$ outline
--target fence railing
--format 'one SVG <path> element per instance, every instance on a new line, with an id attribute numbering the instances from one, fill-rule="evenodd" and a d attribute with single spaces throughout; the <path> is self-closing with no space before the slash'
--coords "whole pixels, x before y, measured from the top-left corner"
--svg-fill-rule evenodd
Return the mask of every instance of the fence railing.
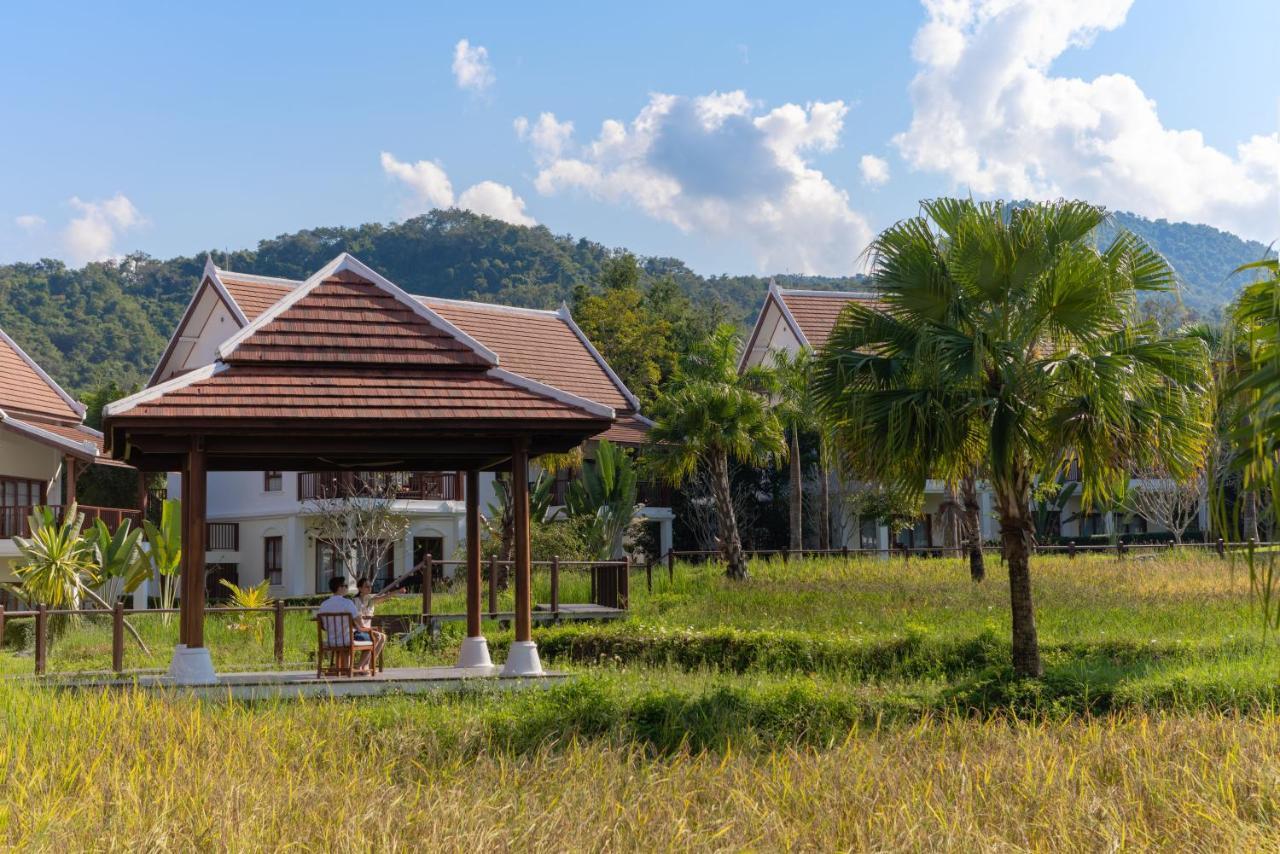
<path id="1" fill-rule="evenodd" d="M 29 537 L 31 532 L 29 519 L 32 512 L 40 505 L 28 504 L 24 505 L 0 505 L 0 538 Z M 83 514 L 86 526 L 93 524 L 94 520 L 101 519 L 113 530 L 119 526 L 123 520 L 128 519 L 136 525 L 140 524 L 142 511 L 135 509 L 100 507 L 80 504 L 77 509 Z"/>
<path id="2" fill-rule="evenodd" d="M 298 500 L 303 501 L 365 494 L 392 495 L 396 498 L 410 500 L 463 500 L 465 496 L 465 478 L 457 472 L 434 472 L 424 471 L 402 472 L 358 472 L 352 471 L 322 472 L 299 472 L 298 477 Z"/>
<path id="3" fill-rule="evenodd" d="M 629 595 L 629 576 L 633 568 L 631 561 L 562 561 L 554 557 L 551 561 L 533 561 L 532 568 L 546 568 L 550 574 L 549 602 L 538 605 L 531 615 L 534 622 L 557 622 L 568 617 L 583 618 L 619 616 L 627 610 Z M 131 616 L 178 614 L 179 608 L 133 609 L 118 603 L 111 609 L 53 609 L 42 606 L 7 609 L 0 603 L 0 653 L 4 648 L 5 622 L 27 619 L 34 620 L 34 671 L 36 675 L 46 675 L 50 640 L 49 619 L 56 616 L 110 617 L 112 622 L 111 671 L 123 673 L 126 628 L 125 618 Z M 286 605 L 282 599 L 268 607 L 252 608 L 228 606 L 206 606 L 206 616 L 241 614 L 272 614 L 272 644 L 274 661 L 278 666 L 285 663 L 285 615 L 291 612 L 315 613 L 316 605 Z M 514 562 L 491 559 L 484 564 L 484 579 L 487 584 L 487 609 L 482 607 L 481 618 L 493 621 L 512 621 L 515 612 L 499 608 L 502 591 L 507 584 Z M 434 585 L 423 584 L 420 614 L 375 616 L 375 621 L 407 620 L 425 626 L 432 634 L 445 622 L 466 620 L 466 612 L 441 612 L 433 610 Z M 562 577 L 565 572 L 590 572 L 592 609 L 580 610 L 581 604 L 562 602 Z M 429 579 L 435 565 L 466 567 L 464 561 L 436 561 L 426 558 L 405 577 L 421 571 Z"/>
<path id="4" fill-rule="evenodd" d="M 239 524 L 234 522 L 207 522 L 206 527 L 206 551 L 239 551 Z"/>

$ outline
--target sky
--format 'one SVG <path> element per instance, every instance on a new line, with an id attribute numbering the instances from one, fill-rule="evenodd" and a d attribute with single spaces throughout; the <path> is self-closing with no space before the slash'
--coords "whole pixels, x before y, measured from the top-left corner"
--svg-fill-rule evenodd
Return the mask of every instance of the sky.
<path id="1" fill-rule="evenodd" d="M 273 3 L 163 4 L 10 4 L 1 9 L 0 262 L 57 258 L 75 266 L 140 250 L 158 257 L 255 246 L 257 241 L 304 228 L 398 221 L 436 207 L 454 206 L 651 255 L 679 257 L 700 273 L 849 274 L 878 230 L 917 211 L 917 200 L 950 193 L 986 198 L 1081 198 L 1152 217 L 1206 223 L 1267 243 L 1280 237 L 1280 3 L 1268 0 L 945 0 L 777 4 L 685 3 L 430 4 Z"/>

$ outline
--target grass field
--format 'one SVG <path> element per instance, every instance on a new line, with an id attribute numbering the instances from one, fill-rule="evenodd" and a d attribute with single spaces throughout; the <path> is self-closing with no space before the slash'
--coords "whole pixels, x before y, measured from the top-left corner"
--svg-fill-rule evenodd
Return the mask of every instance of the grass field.
<path id="1" fill-rule="evenodd" d="M 620 624 L 549 627 L 536 632 L 546 661 L 576 677 L 552 688 L 511 694 L 486 686 L 458 695 L 337 702 L 213 704 L 133 693 L 107 695 L 56 693 L 11 680 L 0 686 L 0 845 L 43 848 L 260 849 L 516 848 L 709 849 L 1280 849 L 1280 652 L 1263 646 L 1244 567 L 1206 555 L 1127 561 L 1100 556 L 1039 559 L 1033 566 L 1046 673 L 1043 680 L 1018 681 L 1008 673 L 1007 587 L 998 561 L 990 561 L 988 581 L 975 587 L 958 560 L 756 562 L 747 583 L 727 582 L 711 567 L 678 566 L 673 584 L 660 569 L 648 594 L 640 571 L 632 578 L 633 616 Z M 70 626 L 53 642 L 50 665 L 63 670 L 100 668 L 110 660 L 107 626 Z M 220 666 L 264 666 L 271 660 L 269 623 L 261 642 L 210 617 L 207 639 Z M 391 651 L 394 664 L 451 661 L 458 629 L 451 625 L 439 641 Z M 315 631 L 302 615 L 289 618 L 287 660 L 304 662 Z M 167 629 L 148 617 L 141 622 L 162 666 Z M 30 672 L 29 650 L 0 653 L 5 673 Z M 488 625 L 499 657 L 510 637 Z M 444 593 L 436 609 L 454 610 Z M 391 606 L 411 611 L 416 598 Z"/>

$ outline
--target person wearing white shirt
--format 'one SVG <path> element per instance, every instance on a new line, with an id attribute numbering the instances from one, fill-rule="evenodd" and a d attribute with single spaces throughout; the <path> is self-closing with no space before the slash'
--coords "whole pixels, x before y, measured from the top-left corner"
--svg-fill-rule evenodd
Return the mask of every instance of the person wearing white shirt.
<path id="1" fill-rule="evenodd" d="M 331 579 L 329 583 L 331 595 L 323 601 L 317 610 L 316 614 L 346 614 L 350 616 L 353 623 L 359 623 L 361 616 L 357 603 L 347 596 L 348 585 L 344 577 L 338 576 Z M 331 643 L 341 645 L 351 642 L 346 632 L 350 630 L 344 626 L 339 636 L 329 638 Z M 369 650 L 362 653 L 360 669 L 367 669 L 371 663 Z M 354 639 L 366 641 L 372 640 L 367 632 L 356 631 Z"/>

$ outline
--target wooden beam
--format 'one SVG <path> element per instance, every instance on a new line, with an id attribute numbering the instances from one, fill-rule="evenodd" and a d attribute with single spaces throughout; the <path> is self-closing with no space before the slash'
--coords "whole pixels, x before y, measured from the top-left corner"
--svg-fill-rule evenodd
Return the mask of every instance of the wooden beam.
<path id="1" fill-rule="evenodd" d="M 479 472 L 473 469 L 466 472 L 465 491 L 466 513 L 465 533 L 466 539 L 466 628 L 468 637 L 478 637 L 482 635 L 481 618 L 483 580 L 482 579 L 480 529 L 479 492 Z"/>
<path id="2" fill-rule="evenodd" d="M 515 598 L 514 618 L 515 638 L 516 643 L 531 641 L 531 565 L 530 518 L 528 480 L 528 441 L 519 438 L 514 444 L 511 461 L 512 491 L 512 508 L 514 523 L 514 544 Z"/>
<path id="3" fill-rule="evenodd" d="M 187 475 L 184 479 L 183 533 L 182 554 L 183 558 L 181 616 L 185 631 L 185 642 L 188 647 L 202 647 L 205 610 L 205 548 L 207 485 L 206 457 L 202 437 L 193 436 L 188 454 Z"/>
<path id="4" fill-rule="evenodd" d="M 65 456 L 64 461 L 65 496 L 66 494 L 65 504 L 69 505 L 76 502 L 76 458 L 69 456 Z"/>

